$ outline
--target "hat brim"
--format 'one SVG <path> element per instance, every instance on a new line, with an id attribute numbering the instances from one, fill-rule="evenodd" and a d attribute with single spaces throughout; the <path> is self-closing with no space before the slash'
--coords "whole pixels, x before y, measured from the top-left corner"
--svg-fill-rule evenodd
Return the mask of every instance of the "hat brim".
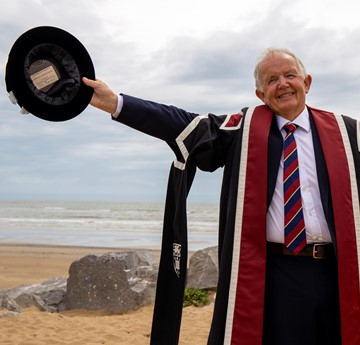
<path id="1" fill-rule="evenodd" d="M 87 77 L 95 80 L 95 73 L 92 61 L 86 49 L 77 38 L 62 29 L 46 26 L 31 29 L 20 36 L 14 44 L 10 52 L 6 68 L 6 74 L 5 78 L 7 91 L 12 92 L 20 106 L 39 118 L 50 121 L 65 121 L 73 118 L 81 113 L 89 104 L 94 90 L 82 83 L 82 77 Z M 46 61 L 48 65 L 57 66 L 58 72 L 54 73 L 56 82 L 50 91 L 43 89 L 39 89 L 31 73 L 31 66 L 39 62 Z M 42 76 L 42 84 L 47 76 Z M 44 74 L 44 69 L 39 74 Z"/>

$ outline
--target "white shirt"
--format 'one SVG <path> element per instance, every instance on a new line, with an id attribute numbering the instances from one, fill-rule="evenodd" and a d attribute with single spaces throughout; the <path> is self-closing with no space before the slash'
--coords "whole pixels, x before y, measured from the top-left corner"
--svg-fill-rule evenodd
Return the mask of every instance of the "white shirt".
<path id="1" fill-rule="evenodd" d="M 292 122 L 298 126 L 294 134 L 297 145 L 301 191 L 301 195 L 306 233 L 308 243 L 332 242 L 329 230 L 322 207 L 316 167 L 314 148 L 308 110 L 305 108 L 303 112 Z M 267 222 L 266 231 L 267 241 L 279 243 L 284 243 L 284 213 L 283 190 L 283 155 L 280 164 L 274 193 L 267 215 Z M 290 121 L 280 116 L 276 115 L 277 123 L 279 128 L 284 138 L 286 133 L 282 127 Z"/>
<path id="2" fill-rule="evenodd" d="M 122 95 L 118 95 L 117 109 L 116 110 L 114 114 L 111 114 L 112 117 L 117 118 L 119 115 L 122 109 L 123 105 L 124 102 L 123 97 Z"/>

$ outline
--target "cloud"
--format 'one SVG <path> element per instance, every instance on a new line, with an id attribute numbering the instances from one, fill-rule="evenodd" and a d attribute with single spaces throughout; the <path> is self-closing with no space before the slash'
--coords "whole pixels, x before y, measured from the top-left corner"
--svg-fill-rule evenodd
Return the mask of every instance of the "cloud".
<path id="1" fill-rule="evenodd" d="M 110 120 L 109 116 L 89 106 L 80 116 L 64 123 L 50 123 L 29 115 L 20 115 L 18 107 L 10 104 L 5 89 L 4 79 L 7 56 L 14 41 L 25 31 L 35 26 L 50 25 L 62 28 L 70 32 L 84 44 L 93 60 L 97 76 L 105 81 L 116 91 L 167 104 L 173 104 L 192 112 L 202 113 L 211 112 L 219 114 L 239 111 L 243 106 L 252 106 L 260 103 L 254 93 L 253 69 L 256 60 L 264 48 L 271 46 L 288 47 L 300 57 L 313 77 L 313 84 L 307 100 L 310 105 L 356 116 L 360 107 L 358 100 L 360 70 L 358 66 L 360 27 L 357 16 L 357 1 L 349 1 L 346 6 L 327 0 L 319 4 L 306 0 L 300 3 L 284 1 L 263 1 L 261 8 L 257 4 L 226 0 L 222 3 L 202 0 L 195 2 L 188 0 L 176 3 L 163 0 L 85 1 L 25 1 L 13 0 L 3 8 L 0 23 L 0 112 L 0 193 L 2 198 L 86 198 L 163 200 L 169 166 L 174 157 L 166 144 Z M 216 200 L 220 189 L 221 171 L 214 174 L 199 173 L 190 196 L 197 200 Z"/>

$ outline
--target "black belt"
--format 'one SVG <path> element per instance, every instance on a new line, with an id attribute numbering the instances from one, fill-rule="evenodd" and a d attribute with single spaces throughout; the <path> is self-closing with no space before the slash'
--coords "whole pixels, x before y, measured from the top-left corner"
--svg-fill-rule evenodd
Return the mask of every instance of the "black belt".
<path id="1" fill-rule="evenodd" d="M 299 256 L 305 256 L 312 257 L 315 259 L 324 259 L 334 257 L 334 249 L 332 243 L 314 243 L 312 244 L 308 244 L 301 252 L 296 255 Z M 291 255 L 295 256 L 284 244 L 271 242 L 267 242 L 267 248 L 268 252 L 275 254 L 282 255 Z"/>

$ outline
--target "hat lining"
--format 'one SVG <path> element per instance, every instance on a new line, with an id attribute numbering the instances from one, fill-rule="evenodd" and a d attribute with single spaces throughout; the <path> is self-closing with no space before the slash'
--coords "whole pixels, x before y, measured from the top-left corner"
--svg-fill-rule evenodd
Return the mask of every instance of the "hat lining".
<path id="1" fill-rule="evenodd" d="M 55 44 L 43 43 L 32 48 L 25 58 L 24 68 L 25 80 L 26 83 L 34 95 L 42 101 L 51 105 L 63 105 L 70 102 L 75 98 L 79 90 L 80 84 L 80 73 L 76 63 L 72 56 L 63 48 Z M 33 65 L 40 60 L 43 60 L 54 66 L 59 75 L 59 79 L 52 84 L 50 88 L 41 89 L 39 90 L 34 83 L 32 78 L 33 74 L 30 73 Z"/>

